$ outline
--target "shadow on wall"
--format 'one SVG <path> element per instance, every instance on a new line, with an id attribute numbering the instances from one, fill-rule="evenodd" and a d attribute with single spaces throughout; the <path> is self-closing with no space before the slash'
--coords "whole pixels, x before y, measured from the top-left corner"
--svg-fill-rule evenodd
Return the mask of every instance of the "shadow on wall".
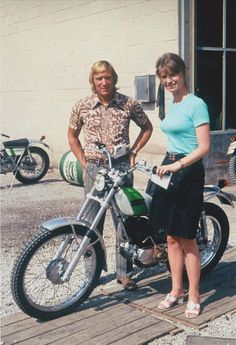
<path id="1" fill-rule="evenodd" d="M 219 180 L 225 179 L 230 185 L 233 182 L 230 180 L 228 167 L 229 161 L 230 156 L 227 155 L 227 151 L 231 141 L 231 137 L 236 135 L 236 130 L 232 129 L 234 130 L 217 131 L 211 132 L 211 147 L 209 155 L 203 159 L 205 168 L 206 176 L 205 180 L 206 184 L 217 184 Z"/>

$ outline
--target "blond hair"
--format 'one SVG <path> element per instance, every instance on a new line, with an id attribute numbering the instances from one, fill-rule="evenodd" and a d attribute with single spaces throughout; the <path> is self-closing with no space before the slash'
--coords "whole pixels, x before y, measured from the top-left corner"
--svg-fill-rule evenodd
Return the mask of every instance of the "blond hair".
<path id="1" fill-rule="evenodd" d="M 89 82 L 91 86 L 93 92 L 95 92 L 94 84 L 93 82 L 93 78 L 95 74 L 101 73 L 109 71 L 112 73 L 113 83 L 114 85 L 114 90 L 118 89 L 115 86 L 116 85 L 118 80 L 118 76 L 115 70 L 111 64 L 107 61 L 103 60 L 97 61 L 99 62 L 94 63 L 91 69 L 89 77 Z"/>

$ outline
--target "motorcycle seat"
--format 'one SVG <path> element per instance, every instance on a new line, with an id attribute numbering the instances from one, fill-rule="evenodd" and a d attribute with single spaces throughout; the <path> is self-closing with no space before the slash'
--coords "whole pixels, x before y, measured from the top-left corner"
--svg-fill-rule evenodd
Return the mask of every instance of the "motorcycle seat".
<path id="1" fill-rule="evenodd" d="M 3 144 L 5 147 L 5 148 L 20 147 L 27 147 L 29 144 L 29 140 L 25 138 L 23 138 L 21 139 L 7 141 L 4 141 Z"/>

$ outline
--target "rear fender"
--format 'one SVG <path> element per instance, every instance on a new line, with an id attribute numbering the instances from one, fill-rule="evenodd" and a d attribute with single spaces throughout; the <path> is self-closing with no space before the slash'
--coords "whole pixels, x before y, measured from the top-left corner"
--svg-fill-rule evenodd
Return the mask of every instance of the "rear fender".
<path id="1" fill-rule="evenodd" d="M 49 220 L 42 224 L 42 228 L 44 228 L 50 231 L 53 231 L 61 227 L 70 226 L 78 226 L 83 227 L 86 231 L 89 229 L 90 225 L 89 223 L 83 220 L 79 220 L 78 221 L 76 217 L 59 217 L 61 218 L 57 218 Z M 107 256 L 105 244 L 103 238 L 100 233 L 96 228 L 94 232 L 96 236 L 97 240 L 99 240 L 101 244 L 104 254 L 104 258 L 105 260 L 103 269 L 107 272 L 107 267 L 106 260 Z"/>
<path id="2" fill-rule="evenodd" d="M 207 185 L 205 186 L 204 187 L 204 200 L 205 202 L 208 201 L 214 197 L 217 197 L 222 204 L 230 205 L 230 206 L 234 208 L 234 204 L 232 198 L 230 194 L 222 191 L 218 186 L 214 185 Z"/>
<path id="3" fill-rule="evenodd" d="M 44 146 L 45 148 L 49 149 L 49 145 L 44 142 L 40 140 L 35 140 L 29 139 L 29 143 L 28 147 L 32 147 L 37 146 L 35 147 L 40 147 Z"/>
<path id="4" fill-rule="evenodd" d="M 227 154 L 228 155 L 234 154 L 235 156 L 236 152 L 236 141 L 234 141 L 229 145 L 228 149 Z"/>

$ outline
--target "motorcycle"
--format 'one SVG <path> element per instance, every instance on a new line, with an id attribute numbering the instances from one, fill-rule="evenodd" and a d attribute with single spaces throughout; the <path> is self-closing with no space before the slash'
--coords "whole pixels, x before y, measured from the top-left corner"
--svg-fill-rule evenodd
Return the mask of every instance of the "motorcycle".
<path id="1" fill-rule="evenodd" d="M 236 183 L 236 136 L 232 136 L 234 137 L 231 137 L 231 142 L 228 148 L 227 155 L 230 155 L 229 164 L 229 176 L 230 178 L 233 183 Z"/>
<path id="2" fill-rule="evenodd" d="M 15 178 L 20 182 L 24 184 L 32 184 L 37 182 L 44 177 L 47 172 L 49 168 L 49 163 L 50 163 L 48 154 L 43 147 L 49 148 L 49 146 L 44 142 L 45 136 L 42 136 L 40 140 L 31 140 L 24 138 L 16 140 L 12 140 L 4 141 L 0 142 L 0 174 L 13 173 L 14 177 L 11 186 L 12 187 Z M 8 135 L 1 133 L 2 137 L 10 138 Z"/>
<path id="3" fill-rule="evenodd" d="M 116 233 L 120 243 L 119 248 L 120 254 L 135 265 L 143 269 L 165 264 L 169 267 L 168 261 L 166 235 L 164 229 L 153 230 L 149 223 L 148 218 L 152 199 L 151 195 L 136 188 L 127 186 L 124 182 L 127 175 L 136 170 L 143 172 L 152 178 L 153 168 L 147 165 L 145 161 L 139 161 L 129 169 L 115 168 L 116 161 L 110 154 L 104 145 L 97 143 L 99 151 L 108 158 L 108 167 L 101 167 L 95 178 L 92 190 L 87 195 L 77 217 L 66 217 L 49 220 L 42 224 L 41 230 L 25 247 L 19 255 L 14 265 L 11 280 L 12 293 L 15 301 L 22 311 L 31 316 L 43 320 L 56 318 L 73 311 L 87 299 L 98 284 L 102 269 L 106 270 L 106 250 L 104 241 L 97 228 L 98 223 L 106 210 L 110 209 Z M 204 276 L 212 270 L 220 260 L 226 248 L 229 235 L 229 223 L 226 215 L 222 208 L 208 201 L 217 196 L 221 203 L 230 205 L 234 208 L 230 195 L 223 192 L 219 186 L 207 185 L 204 189 L 204 205 L 201 213 L 197 235 L 197 242 L 201 257 L 201 275 Z M 100 208 L 92 223 L 86 222 L 86 216 L 91 208 L 91 200 L 100 204 Z"/>

